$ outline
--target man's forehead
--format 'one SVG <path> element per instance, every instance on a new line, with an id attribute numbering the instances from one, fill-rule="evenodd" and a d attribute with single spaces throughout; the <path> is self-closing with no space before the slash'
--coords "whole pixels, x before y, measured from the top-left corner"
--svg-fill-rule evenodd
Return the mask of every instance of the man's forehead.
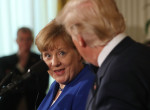
<path id="1" fill-rule="evenodd" d="M 28 38 L 32 39 L 32 34 L 28 32 L 29 33 L 18 32 L 17 38 L 19 38 L 30 39 Z"/>

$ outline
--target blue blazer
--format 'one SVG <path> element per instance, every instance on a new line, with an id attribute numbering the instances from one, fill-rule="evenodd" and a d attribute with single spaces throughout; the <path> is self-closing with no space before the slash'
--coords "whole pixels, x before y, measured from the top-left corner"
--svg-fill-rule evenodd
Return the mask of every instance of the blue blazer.
<path id="1" fill-rule="evenodd" d="M 70 82 L 70 83 L 66 85 L 61 94 L 54 104 L 51 106 L 52 103 L 58 90 L 59 86 L 59 84 L 55 81 L 53 82 L 49 91 L 47 95 L 42 102 L 39 107 L 38 110 L 85 110 L 86 101 L 88 96 L 89 91 L 93 84 L 95 79 L 95 74 L 91 71 L 89 66 L 87 64 L 82 71 L 77 75 L 75 79 Z"/>
<path id="2" fill-rule="evenodd" d="M 123 41 L 116 46 L 108 56 L 99 69 L 97 73 L 96 89 L 93 88 L 90 92 L 88 99 L 87 106 L 86 105 L 87 110 L 150 110 L 150 48 L 135 42 L 131 38 L 127 37 L 123 40 Z"/>

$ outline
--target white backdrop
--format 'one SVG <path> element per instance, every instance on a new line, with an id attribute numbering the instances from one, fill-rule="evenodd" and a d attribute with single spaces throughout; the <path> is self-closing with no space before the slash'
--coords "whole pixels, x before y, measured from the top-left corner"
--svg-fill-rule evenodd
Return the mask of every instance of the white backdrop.
<path id="1" fill-rule="evenodd" d="M 42 28 L 44 26 L 56 16 L 57 8 L 57 0 L 0 0 L 0 56 L 9 55 L 16 52 L 17 50 L 17 46 L 15 41 L 16 39 L 16 35 L 17 29 L 23 26 L 25 26 L 29 27 L 33 30 L 34 34 L 34 38 L 37 34 Z M 36 52 L 38 52 L 37 48 L 33 45 L 32 50 Z"/>
<path id="2" fill-rule="evenodd" d="M 150 41 L 150 27 L 149 30 L 149 35 L 146 35 L 145 30 L 145 25 L 148 19 L 150 19 L 150 0 L 114 0 L 116 1 L 120 11 L 122 13 L 125 18 L 126 23 L 127 27 L 126 32 L 135 40 L 139 42 L 143 43 L 147 40 L 149 39 Z"/>

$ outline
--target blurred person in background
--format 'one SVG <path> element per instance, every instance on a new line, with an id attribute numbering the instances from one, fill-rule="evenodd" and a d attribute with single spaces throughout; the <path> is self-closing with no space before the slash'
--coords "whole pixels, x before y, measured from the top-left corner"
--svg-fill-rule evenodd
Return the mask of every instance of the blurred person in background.
<path id="1" fill-rule="evenodd" d="M 27 27 L 22 27 L 18 29 L 17 34 L 16 42 L 18 46 L 18 52 L 12 55 L 6 56 L 0 58 L 0 82 L 4 82 L 4 84 L 1 84 L 1 88 L 8 85 L 9 83 L 20 80 L 21 76 L 25 74 L 26 74 L 27 70 L 34 64 L 40 60 L 40 56 L 38 54 L 31 52 L 30 48 L 31 49 L 33 41 L 33 35 L 31 29 Z M 31 77 L 17 86 L 1 96 L 0 103 L 0 110 L 34 110 L 35 106 L 38 106 L 46 94 L 46 90 L 48 85 L 48 77 L 47 73 L 43 74 L 39 74 Z M 7 78 L 5 77 L 10 76 Z"/>
<path id="2" fill-rule="evenodd" d="M 150 110 L 150 52 L 150 48 L 146 46 L 136 42 L 124 33 L 125 29 L 125 24 L 124 19 L 122 15 L 117 8 L 115 0 L 69 0 L 61 12 L 56 18 L 57 22 L 60 24 L 65 25 L 66 29 L 71 36 L 76 47 L 80 53 L 83 58 L 88 62 L 100 67 L 99 68 L 97 74 L 97 79 L 94 86 L 92 88 L 89 95 L 87 105 L 87 110 Z"/>
<path id="3" fill-rule="evenodd" d="M 38 109 L 39 110 L 85 110 L 85 107 L 89 91 L 93 84 L 95 79 L 95 75 L 93 71 L 90 67 L 89 65 L 83 63 L 83 60 L 81 56 L 78 52 L 73 43 L 71 38 L 66 31 L 63 25 L 59 25 L 53 20 L 46 26 L 41 30 L 36 38 L 36 42 L 35 42 L 38 48 L 42 55 L 42 57 L 45 62 L 48 66 L 49 68 L 48 72 L 55 80 L 52 84 L 50 88 L 48 93 L 40 105 Z"/>

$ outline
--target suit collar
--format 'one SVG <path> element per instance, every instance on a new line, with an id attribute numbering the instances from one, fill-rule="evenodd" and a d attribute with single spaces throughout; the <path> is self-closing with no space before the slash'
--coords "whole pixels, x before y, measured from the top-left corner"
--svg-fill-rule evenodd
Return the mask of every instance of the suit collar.
<path id="1" fill-rule="evenodd" d="M 120 54 L 120 53 L 124 51 L 129 47 L 134 44 L 135 44 L 135 40 L 134 42 L 131 38 L 127 37 L 125 37 L 117 46 L 116 44 L 116 48 L 115 46 L 105 59 L 101 65 L 101 67 L 99 67 L 97 74 L 97 78 L 95 82 L 96 88 L 97 89 L 91 89 L 90 93 L 89 94 L 91 95 L 89 95 L 86 108 L 89 109 L 89 108 L 93 109 L 95 107 L 94 104 L 90 104 L 93 103 L 95 103 L 94 97 L 96 97 L 96 95 L 97 91 L 100 86 L 101 80 L 105 74 L 106 70 L 108 69 L 110 64 L 111 64 L 111 62 L 115 56 Z"/>
<path id="2" fill-rule="evenodd" d="M 118 55 L 119 54 L 127 48 L 132 45 L 135 44 L 135 40 L 134 42 L 130 37 L 125 37 L 125 39 L 123 39 L 118 45 L 117 44 L 115 48 L 112 48 L 114 49 L 110 52 L 101 65 L 101 68 L 100 66 L 98 70 L 97 74 L 98 72 L 97 77 L 99 78 L 103 76 L 106 70 L 109 66 L 108 66 L 112 60 L 114 56 Z"/>
<path id="3" fill-rule="evenodd" d="M 112 50 L 126 37 L 126 34 L 125 33 L 121 33 L 119 34 L 112 39 L 104 48 L 100 53 L 98 57 L 98 64 L 100 68 L 103 62 Z"/>

